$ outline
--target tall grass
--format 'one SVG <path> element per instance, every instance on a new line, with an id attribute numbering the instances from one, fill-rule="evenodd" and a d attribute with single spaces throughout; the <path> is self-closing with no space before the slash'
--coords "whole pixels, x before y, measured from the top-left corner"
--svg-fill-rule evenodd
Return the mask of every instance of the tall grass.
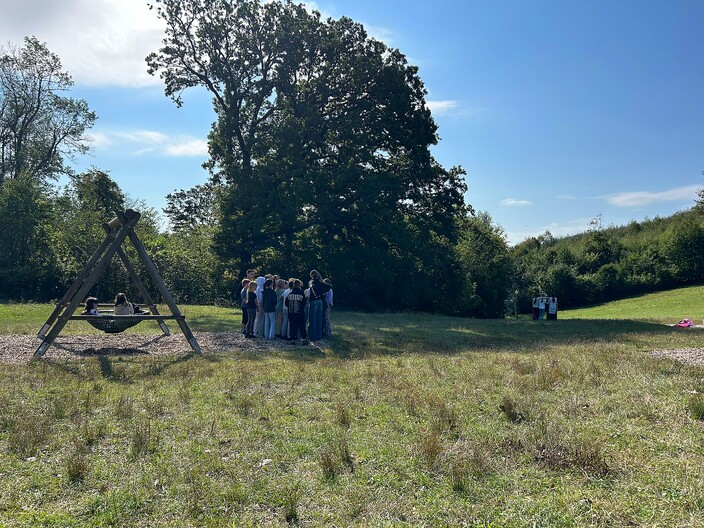
<path id="1" fill-rule="evenodd" d="M 645 321 L 478 321 L 414 314 L 375 315 L 334 312 L 336 336 L 322 349 L 311 347 L 252 353 L 233 351 L 189 357 L 115 356 L 108 377 L 99 358 L 47 360 L 26 365 L 0 365 L 0 526 L 226 526 L 230 525 L 371 526 L 624 526 L 631 525 L 696 526 L 704 513 L 701 401 L 703 369 L 654 358 L 647 352 L 658 347 L 698 346 L 700 335 Z M 229 321 L 230 313 L 213 309 L 209 315 Z"/>

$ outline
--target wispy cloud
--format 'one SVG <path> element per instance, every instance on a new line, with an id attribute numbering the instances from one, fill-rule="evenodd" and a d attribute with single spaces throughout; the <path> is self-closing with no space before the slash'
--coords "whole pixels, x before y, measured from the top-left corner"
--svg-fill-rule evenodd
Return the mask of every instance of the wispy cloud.
<path id="1" fill-rule="evenodd" d="M 92 147 L 100 149 L 100 148 L 104 148 L 112 144 L 112 140 L 106 134 L 99 132 L 92 132 L 88 135 L 88 139 L 92 146 Z"/>
<path id="2" fill-rule="evenodd" d="M 168 136 L 159 132 L 147 130 L 135 130 L 137 131 L 121 132 L 116 132 L 114 135 L 130 142 L 147 144 L 151 146 L 152 145 L 164 144 L 169 140 Z"/>
<path id="3" fill-rule="evenodd" d="M 0 0 L 0 32 L 4 41 L 8 40 L 20 46 L 25 35 L 32 35 L 47 43 L 49 49 L 60 57 L 64 67 L 79 84 L 90 85 L 142 86 L 162 84 L 159 78 L 148 75 L 144 59 L 149 52 L 156 51 L 161 45 L 165 26 L 143 0 L 63 0 L 59 2 L 47 2 L 43 0 Z"/>
<path id="4" fill-rule="evenodd" d="M 141 156 L 151 154 L 172 157 L 208 157 L 208 146 L 206 140 L 186 135 L 168 135 L 161 132 L 149 130 L 134 130 L 130 131 L 96 132 L 92 134 L 94 146 L 98 149 L 109 147 L 113 149 L 120 149 L 129 151 L 131 155 Z"/>
<path id="5" fill-rule="evenodd" d="M 601 197 L 608 203 L 617 207 L 640 207 L 654 203 L 663 202 L 689 201 L 694 200 L 700 187 L 699 185 L 690 185 L 682 187 L 675 188 L 659 192 L 639 191 L 618 193 Z"/>
<path id="6" fill-rule="evenodd" d="M 508 198 L 503 200 L 502 201 L 501 199 L 500 204 L 504 206 L 527 206 L 532 205 L 532 202 L 531 202 L 527 200 L 523 200 L 512 198 Z"/>
<path id="7" fill-rule="evenodd" d="M 558 195 L 554 198 L 561 200 L 573 200 L 576 198 L 572 195 L 566 194 L 562 194 Z"/>
<path id="8" fill-rule="evenodd" d="M 428 107 L 434 115 L 442 115 L 450 113 L 458 107 L 458 102 L 453 100 L 441 100 L 437 101 L 431 100 L 427 100 L 426 103 Z"/>
<path id="9" fill-rule="evenodd" d="M 510 244 L 516 244 L 530 237 L 536 237 L 548 231 L 555 237 L 567 236 L 585 232 L 590 228 L 590 218 L 579 218 L 562 223 L 553 222 L 529 231 L 523 231 L 507 232 L 507 238 Z"/>
<path id="10" fill-rule="evenodd" d="M 177 142 L 167 146 L 164 151 L 167 155 L 177 157 L 200 156 L 208 156 L 208 146 L 207 142 L 199 139 L 185 139 L 180 142 Z"/>

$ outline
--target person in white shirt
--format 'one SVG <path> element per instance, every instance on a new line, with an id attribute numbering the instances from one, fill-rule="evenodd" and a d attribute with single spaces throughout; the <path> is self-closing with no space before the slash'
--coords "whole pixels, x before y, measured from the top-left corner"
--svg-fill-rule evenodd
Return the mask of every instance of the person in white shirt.
<path id="1" fill-rule="evenodd" d="M 118 293 L 115 298 L 114 305 L 114 315 L 134 315 L 134 308 L 132 304 L 128 301 L 126 295 L 123 293 Z"/>
<path id="2" fill-rule="evenodd" d="M 542 320 L 546 317 L 544 317 L 546 306 L 546 297 L 542 296 L 540 296 L 538 301 L 539 315 L 539 320 Z"/>
<path id="3" fill-rule="evenodd" d="M 547 315 L 548 320 L 557 320 L 557 316 L 558 304 L 557 299 L 554 295 L 550 295 L 552 296 L 548 299 L 548 317 Z"/>
<path id="4" fill-rule="evenodd" d="M 283 339 L 289 339 L 289 326 L 288 307 L 286 304 L 286 300 L 288 296 L 291 292 L 294 286 L 294 279 L 289 279 L 287 286 L 288 286 L 284 291 L 282 296 L 283 304 L 283 313 L 282 336 Z"/>

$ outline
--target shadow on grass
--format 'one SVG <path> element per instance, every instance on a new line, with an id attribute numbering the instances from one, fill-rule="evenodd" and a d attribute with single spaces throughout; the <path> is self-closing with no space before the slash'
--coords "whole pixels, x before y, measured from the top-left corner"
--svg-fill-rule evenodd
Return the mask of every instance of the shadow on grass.
<path id="1" fill-rule="evenodd" d="M 217 362 L 230 359 L 268 360 L 273 357 L 303 362 L 311 362 L 327 358 L 356 359 L 380 355 L 423 354 L 453 354 L 472 351 L 531 352 L 539 353 L 550 347 L 587 345 L 597 342 L 617 342 L 652 348 L 652 342 L 683 334 L 681 330 L 654 322 L 627 320 L 574 319 L 553 321 L 532 321 L 525 319 L 484 320 L 447 317 L 424 314 L 371 314 L 347 312 L 337 312 L 333 318 L 334 336 L 322 342 L 294 347 L 288 343 L 264 348 L 244 349 L 232 339 L 233 324 L 229 319 L 207 314 L 193 317 L 193 327 L 203 331 L 222 331 L 222 341 L 213 336 L 215 353 L 162 356 L 147 355 L 138 347 L 128 349 L 68 350 L 80 357 L 105 356 L 110 359 L 99 359 L 101 376 L 107 379 L 116 379 L 111 361 L 118 357 L 131 358 L 142 357 L 146 360 L 138 369 L 131 369 L 129 379 L 165 374 L 171 366 L 196 358 L 200 360 Z M 156 336 L 148 343 L 157 342 L 163 336 Z"/>
<path id="2" fill-rule="evenodd" d="M 594 320 L 578 319 L 550 321 L 510 320 L 483 320 L 443 317 L 419 314 L 385 314 L 379 317 L 372 314 L 344 314 L 337 321 L 341 336 L 334 339 L 330 344 L 328 353 L 341 358 L 367 356 L 371 354 L 387 355 L 411 352 L 452 353 L 463 351 L 500 349 L 510 352 L 538 351 L 547 346 L 575 345 L 600 341 L 612 341 L 637 343 L 646 342 L 654 336 L 678 333 L 676 329 L 658 323 L 629 320 Z"/>
<path id="3" fill-rule="evenodd" d="M 232 318 L 224 319 L 221 314 L 212 315 L 210 314 L 186 315 L 186 321 L 193 332 L 235 332 L 241 330 L 241 311 L 236 313 L 233 308 Z M 175 330 L 181 332 L 177 325 Z"/>

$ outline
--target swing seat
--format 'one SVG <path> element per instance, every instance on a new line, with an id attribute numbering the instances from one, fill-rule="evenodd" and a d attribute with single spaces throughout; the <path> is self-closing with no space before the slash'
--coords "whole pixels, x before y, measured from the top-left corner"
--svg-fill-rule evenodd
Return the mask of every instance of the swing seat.
<path id="1" fill-rule="evenodd" d="M 106 333 L 120 333 L 133 326 L 138 324 L 142 321 L 136 318 L 119 316 L 102 316 L 104 317 L 93 319 L 87 319 L 87 322 L 93 327 Z"/>
<path id="2" fill-rule="evenodd" d="M 95 328 L 106 333 L 119 333 L 143 321 L 148 320 L 164 321 L 165 320 L 185 320 L 185 315 L 155 315 L 148 312 L 141 312 L 135 315 L 115 316 L 110 312 L 102 312 L 103 315 L 84 315 L 70 316 L 68 320 L 85 320 Z M 164 335 L 170 335 L 167 328 Z"/>

